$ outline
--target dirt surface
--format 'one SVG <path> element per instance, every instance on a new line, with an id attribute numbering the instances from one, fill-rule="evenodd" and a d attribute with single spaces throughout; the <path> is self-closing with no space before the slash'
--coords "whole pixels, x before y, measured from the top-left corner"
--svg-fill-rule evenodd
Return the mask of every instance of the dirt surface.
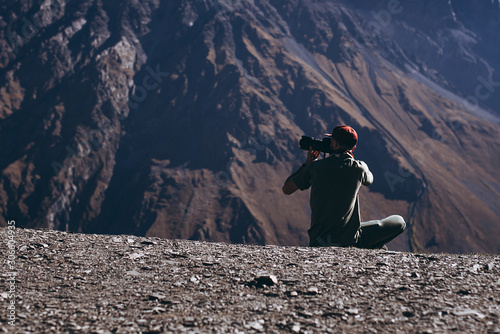
<path id="1" fill-rule="evenodd" d="M 75 234 L 49 230 L 11 229 L 1 228 L 0 232 L 2 260 L 0 302 L 2 306 L 0 330 L 10 333 L 161 333 L 165 332 L 208 333 L 327 333 L 411 332 L 416 333 L 500 333 L 500 256 L 484 254 L 419 254 L 379 250 L 269 246 L 259 246 L 150 238 L 132 236 Z M 14 295 L 16 309 L 8 308 Z M 14 263 L 7 260 L 13 251 L 15 256 Z"/>
<path id="2" fill-rule="evenodd" d="M 500 47 L 500 8 L 498 0 L 258 0 L 116 0 L 20 0 L 0 2 L 0 227 L 13 218 L 25 228 L 45 228 L 83 233 L 147 235 L 153 237 L 233 243 L 307 246 L 310 223 L 309 192 L 284 196 L 280 190 L 286 178 L 306 160 L 306 154 L 298 145 L 302 134 L 321 139 L 337 125 L 349 124 L 360 136 L 354 157 L 367 163 L 374 176 L 374 184 L 360 191 L 360 212 L 363 220 L 381 219 L 397 213 L 407 221 L 407 232 L 392 244 L 393 250 L 459 253 L 470 252 L 500 253 L 500 177 Z"/>

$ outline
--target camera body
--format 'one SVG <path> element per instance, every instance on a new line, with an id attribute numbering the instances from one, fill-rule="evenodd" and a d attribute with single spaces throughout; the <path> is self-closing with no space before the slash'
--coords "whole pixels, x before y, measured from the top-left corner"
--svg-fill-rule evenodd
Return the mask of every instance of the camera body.
<path id="1" fill-rule="evenodd" d="M 331 146 L 331 137 L 326 137 L 321 140 L 316 139 L 312 137 L 306 136 L 302 136 L 302 137 L 299 142 L 300 149 L 305 150 L 309 150 L 309 147 L 312 147 L 312 150 L 319 151 L 325 153 L 333 153 L 333 150 Z"/>

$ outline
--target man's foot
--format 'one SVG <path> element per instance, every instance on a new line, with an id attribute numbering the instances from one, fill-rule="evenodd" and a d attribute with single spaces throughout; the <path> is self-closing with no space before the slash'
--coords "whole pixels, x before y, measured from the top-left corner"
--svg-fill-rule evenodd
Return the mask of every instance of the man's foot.
<path id="1" fill-rule="evenodd" d="M 384 246 L 380 247 L 381 250 L 385 250 L 388 251 L 388 247 L 386 245 L 382 245 Z"/>

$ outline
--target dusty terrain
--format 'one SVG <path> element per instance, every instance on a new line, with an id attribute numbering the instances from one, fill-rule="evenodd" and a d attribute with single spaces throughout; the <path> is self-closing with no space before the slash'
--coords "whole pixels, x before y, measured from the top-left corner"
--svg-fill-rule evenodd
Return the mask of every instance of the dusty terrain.
<path id="1" fill-rule="evenodd" d="M 500 254 L 500 182 L 497 169 L 500 164 L 500 8 L 498 0 L 463 1 L 459 0 L 382 1 L 362 0 L 199 0 L 47 1 L 19 0 L 0 3 L 0 227 L 13 217 L 27 228 L 47 228 L 76 232 L 132 235 L 246 244 L 307 245 L 310 214 L 306 192 L 285 197 L 280 190 L 284 180 L 306 159 L 297 142 L 302 135 L 321 137 L 338 124 L 350 124 L 361 137 L 354 156 L 367 163 L 375 176 L 374 184 L 361 194 L 361 215 L 366 221 L 400 213 L 407 221 L 408 233 L 392 249 L 434 252 L 488 252 Z"/>
<path id="2" fill-rule="evenodd" d="M 97 235 L 75 234 L 49 230 L 16 229 L 10 240 L 16 241 L 14 269 L 18 274 L 15 284 L 16 306 L 14 327 L 6 322 L 6 308 L 9 303 L 9 291 L 0 291 L 2 307 L 0 329 L 10 333 L 161 333 L 165 332 L 216 333 L 275 333 L 279 332 L 306 333 L 390 333 L 394 332 L 429 333 L 500 333 L 500 256 L 484 254 L 418 254 L 393 251 L 279 246 L 260 246 L 151 238 L 121 235 Z M 3 227 L 0 231 L 2 256 L 7 257 L 8 230 Z M 6 287 L 10 270 L 2 258 L 2 287 Z"/>

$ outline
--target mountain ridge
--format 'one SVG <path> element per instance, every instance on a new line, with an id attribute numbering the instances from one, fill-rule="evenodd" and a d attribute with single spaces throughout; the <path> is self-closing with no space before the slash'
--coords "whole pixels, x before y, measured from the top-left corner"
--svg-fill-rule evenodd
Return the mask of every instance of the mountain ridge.
<path id="1" fill-rule="evenodd" d="M 291 245 L 306 245 L 309 216 L 307 192 L 286 199 L 279 191 L 284 180 L 305 155 L 296 144 L 301 135 L 321 136 L 339 122 L 354 125 L 361 138 L 354 156 L 367 162 L 375 175 L 374 186 L 361 192 L 362 219 L 370 220 L 396 213 L 405 216 L 409 231 L 391 246 L 398 249 L 463 251 L 499 250 L 494 236 L 500 234 L 500 188 L 494 166 L 500 164 L 498 127 L 497 50 L 494 31 L 499 21 L 498 2 L 486 2 L 472 11 L 461 1 L 373 3 L 369 2 L 251 1 L 223 2 L 184 1 L 178 6 L 152 1 L 133 2 L 59 1 L 47 7 L 37 4 L 3 5 L 2 25 L 0 138 L 2 169 L 0 192 L 2 217 L 14 217 L 28 226 L 100 233 L 128 233 L 176 238 Z M 37 29 L 13 47 L 14 35 L 23 35 L 32 25 Z M 487 12 L 488 24 L 478 23 L 466 14 L 475 17 Z M 419 13 L 426 13 L 424 22 L 418 21 Z"/>

